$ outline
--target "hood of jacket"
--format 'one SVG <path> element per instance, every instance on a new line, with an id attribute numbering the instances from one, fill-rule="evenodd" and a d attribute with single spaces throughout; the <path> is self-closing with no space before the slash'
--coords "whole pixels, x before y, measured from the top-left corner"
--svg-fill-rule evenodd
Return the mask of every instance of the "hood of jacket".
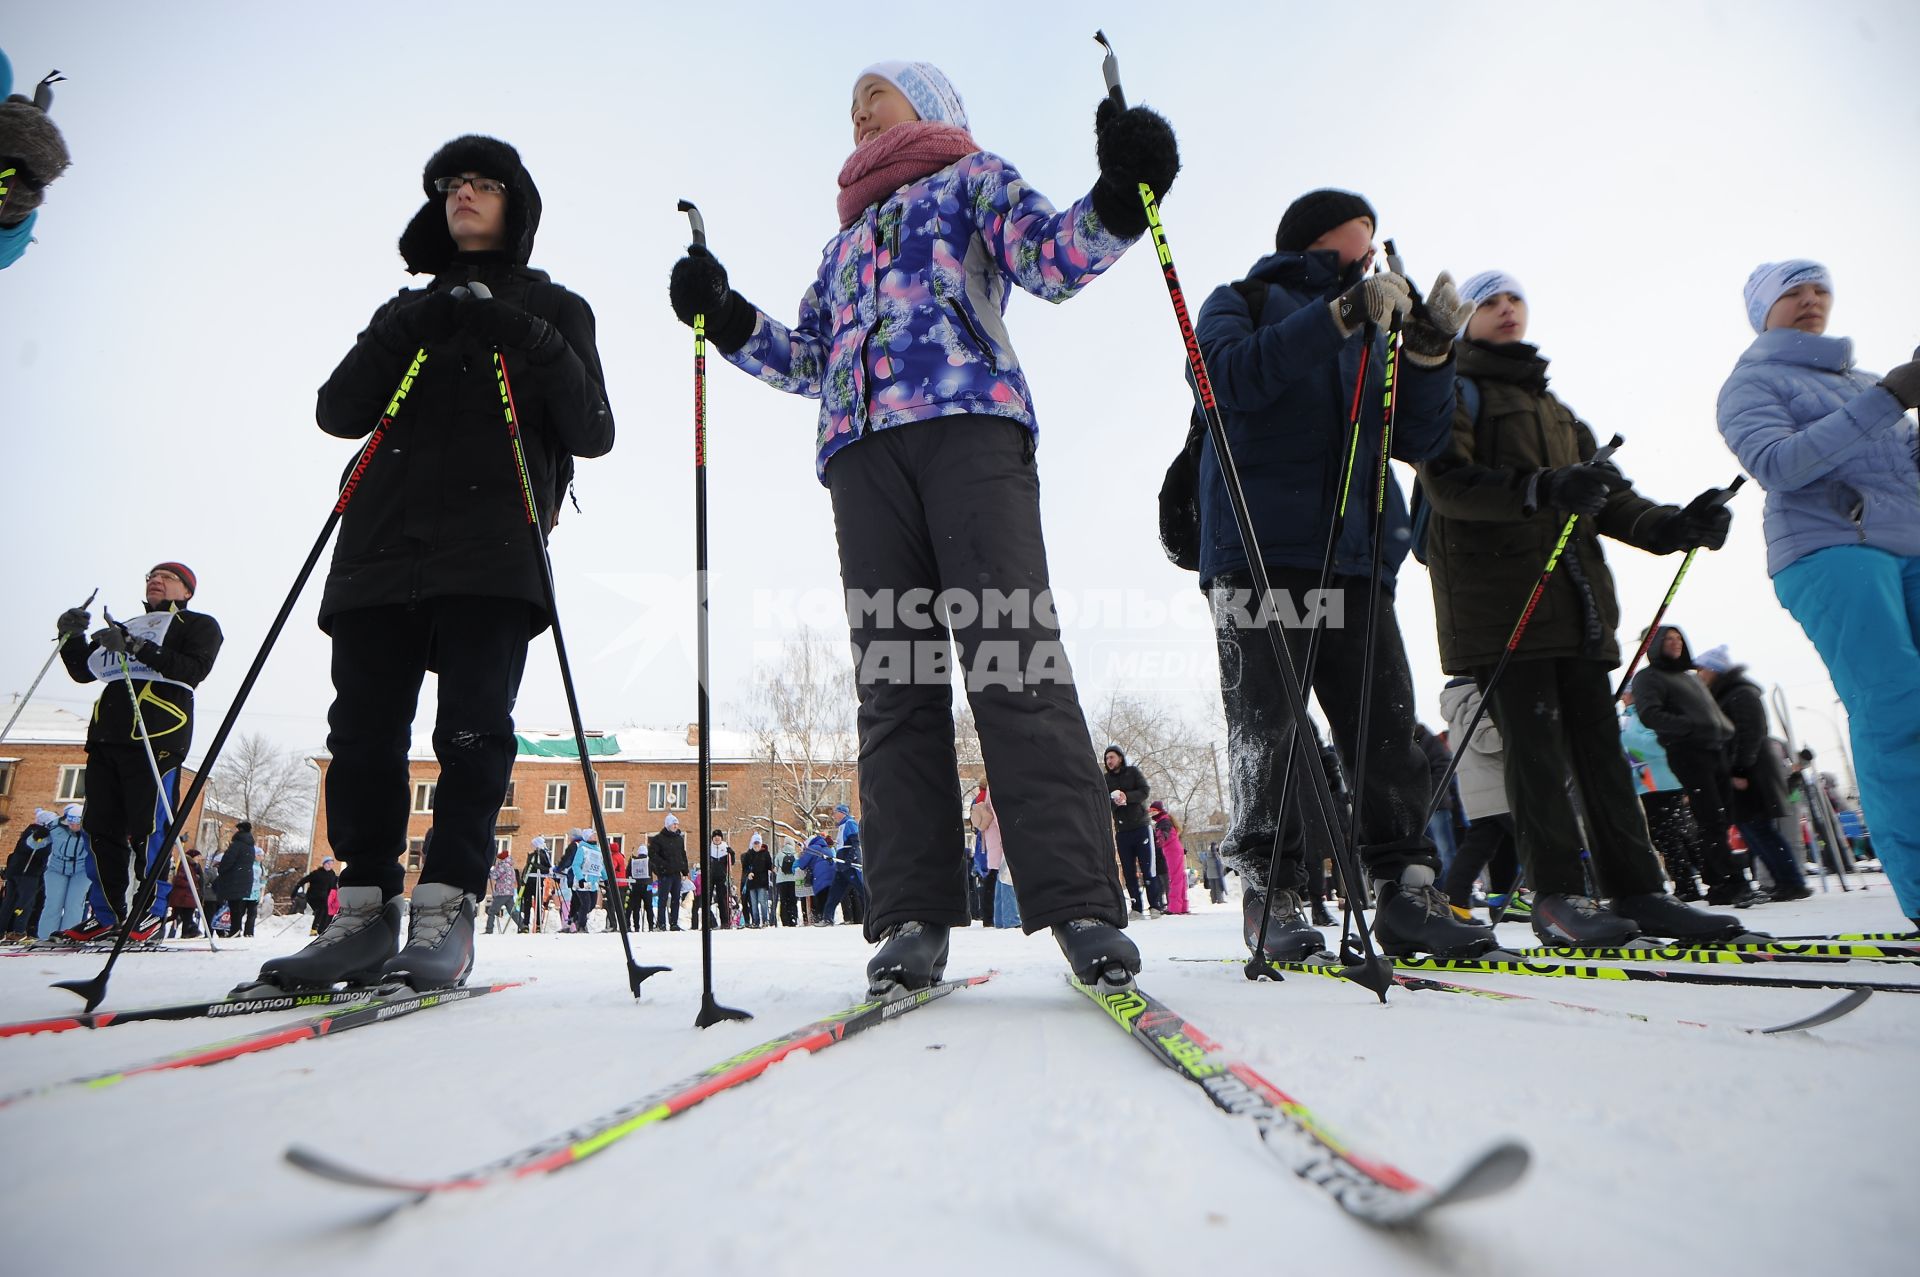
<path id="1" fill-rule="evenodd" d="M 1649 648 L 1648 663 L 1655 668 L 1671 672 L 1684 672 L 1695 668 L 1690 647 L 1683 631 L 1678 626 L 1662 625 Z M 1670 658 L 1664 654 L 1665 638 L 1670 633 L 1680 636 L 1682 651 L 1678 658 Z"/>
<path id="2" fill-rule="evenodd" d="M 501 180 L 507 187 L 505 260 L 522 267 L 529 262 L 542 211 L 540 194 L 516 149 L 504 142 L 481 135 L 464 135 L 445 144 L 426 162 L 421 178 L 426 201 L 402 233 L 398 246 L 409 273 L 439 275 L 459 251 L 447 227 L 445 198 L 433 186 L 437 179 L 470 171 Z"/>

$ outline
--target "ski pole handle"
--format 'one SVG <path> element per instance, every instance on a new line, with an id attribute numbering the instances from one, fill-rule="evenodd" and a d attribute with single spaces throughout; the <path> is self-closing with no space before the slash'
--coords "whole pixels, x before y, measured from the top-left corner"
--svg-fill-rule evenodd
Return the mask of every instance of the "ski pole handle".
<path id="1" fill-rule="evenodd" d="M 1106 50 L 1102 65 L 1102 71 L 1109 97 L 1122 110 L 1126 109 L 1126 99 L 1121 86 L 1117 57 L 1111 44 L 1102 30 L 1097 30 L 1094 38 Z"/>
<path id="2" fill-rule="evenodd" d="M 692 241 L 694 245 L 704 248 L 706 244 L 706 235 L 703 218 L 695 205 L 689 201 L 682 199 L 677 202 L 677 209 L 687 214 L 691 225 Z"/>
<path id="3" fill-rule="evenodd" d="M 474 300 L 491 300 L 493 296 L 489 287 L 477 279 L 456 287 L 453 291 L 456 300 L 463 291 Z"/>
<path id="4" fill-rule="evenodd" d="M 1729 485 L 1710 500 L 1708 504 L 1715 506 L 1725 506 L 1743 485 L 1746 481 L 1746 475 L 1740 474 Z"/>
<path id="5" fill-rule="evenodd" d="M 1611 457 L 1625 442 L 1624 437 L 1616 432 L 1607 445 L 1597 451 L 1589 464 L 1603 464 L 1609 462 Z"/>

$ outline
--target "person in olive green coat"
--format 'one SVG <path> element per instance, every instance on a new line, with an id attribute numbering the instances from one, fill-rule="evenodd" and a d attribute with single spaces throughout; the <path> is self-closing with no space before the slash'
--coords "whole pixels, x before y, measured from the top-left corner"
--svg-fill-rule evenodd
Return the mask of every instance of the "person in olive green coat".
<path id="1" fill-rule="evenodd" d="M 1609 672 L 1620 664 L 1618 602 L 1601 547 L 1603 535 L 1657 554 L 1723 544 L 1730 516 L 1709 491 L 1684 510 L 1642 498 L 1611 463 L 1597 462 L 1594 433 L 1547 389 L 1547 361 L 1525 338 L 1529 313 L 1520 286 L 1510 276 L 1490 271 L 1469 280 L 1461 295 L 1475 306 L 1458 349 L 1460 385 L 1450 446 L 1417 468 L 1432 511 L 1426 542 L 1443 668 L 1448 674 L 1472 676 L 1487 694 L 1490 713 L 1507 745 L 1505 779 L 1519 855 L 1535 894 L 1534 930 L 1548 944 L 1618 944 L 1639 934 L 1705 939 L 1741 931 L 1738 919 L 1694 910 L 1670 896 L 1620 749 Z M 1487 692 L 1489 678 L 1571 513 L 1582 516 L 1501 680 Z M 1593 836 L 1591 865 L 1604 906 L 1586 882 L 1580 855 L 1583 841 L 1572 805 L 1561 796 L 1570 775 Z"/>

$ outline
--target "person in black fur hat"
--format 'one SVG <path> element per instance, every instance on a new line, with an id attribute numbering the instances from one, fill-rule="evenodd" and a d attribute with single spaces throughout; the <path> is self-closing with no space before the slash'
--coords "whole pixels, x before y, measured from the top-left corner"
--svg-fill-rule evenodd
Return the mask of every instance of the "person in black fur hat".
<path id="1" fill-rule="evenodd" d="M 357 440 L 384 422 L 387 434 L 363 471 L 342 520 L 318 620 L 334 641 L 325 818 L 332 852 L 342 865 L 335 922 L 302 951 L 266 962 L 252 991 L 395 980 L 423 989 L 463 984 L 472 966 L 474 911 L 495 854 L 493 831 L 517 749 L 511 713 L 531 639 L 552 621 L 491 355 L 503 359 L 543 531 L 550 531 L 575 458 L 604 455 L 615 437 L 587 302 L 528 265 L 543 209 L 537 188 L 515 148 L 489 137 L 468 134 L 440 148 L 421 174 L 427 200 L 398 241 L 408 271 L 433 278 L 383 304 L 318 394 L 318 423 L 328 434 Z M 407 753 L 416 698 L 426 670 L 440 678 L 433 744 L 441 768 L 404 950 L 399 924 L 410 797 Z"/>

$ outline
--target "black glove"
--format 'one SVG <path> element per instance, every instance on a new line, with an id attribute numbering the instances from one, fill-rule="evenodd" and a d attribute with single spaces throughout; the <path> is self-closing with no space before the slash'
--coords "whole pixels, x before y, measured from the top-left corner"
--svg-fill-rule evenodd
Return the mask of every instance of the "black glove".
<path id="1" fill-rule="evenodd" d="M 1920 406 L 1920 348 L 1916 348 L 1913 359 L 1890 370 L 1878 384 L 1894 396 L 1904 409 L 1911 410 Z"/>
<path id="2" fill-rule="evenodd" d="M 83 633 L 90 621 L 90 613 L 82 608 L 72 608 L 61 613 L 56 623 L 56 630 L 59 635 L 69 636 Z"/>
<path id="3" fill-rule="evenodd" d="M 546 320 L 498 299 L 466 299 L 456 303 L 455 312 L 459 325 L 482 345 L 499 349 L 521 350 L 535 356 L 546 353 L 549 346 L 565 343 Z"/>
<path id="4" fill-rule="evenodd" d="M 151 668 L 157 668 L 155 663 L 161 651 L 160 646 L 143 638 L 130 640 L 129 653 L 134 659 Z"/>
<path id="5" fill-rule="evenodd" d="M 1733 515 L 1723 502 L 1723 489 L 1708 489 L 1683 508 L 1665 517 L 1659 530 L 1659 540 L 1673 551 L 1697 549 L 1718 550 L 1724 546 Z"/>
<path id="6" fill-rule="evenodd" d="M 419 300 L 396 308 L 381 321 L 384 333 L 393 344 L 412 349 L 444 341 L 453 335 L 460 325 L 457 316 L 458 304 L 447 290 L 434 289 Z"/>
<path id="7" fill-rule="evenodd" d="M 723 354 L 732 354 L 745 344 L 757 322 L 757 311 L 746 299 L 730 288 L 726 270 L 703 245 L 692 245 L 673 268 L 670 280 L 669 298 L 676 317 L 690 327 L 697 315 L 705 315 L 707 336 Z"/>
<path id="8" fill-rule="evenodd" d="M 116 623 L 104 626 L 92 635 L 92 641 L 101 649 L 123 655 L 128 654 L 130 638 L 124 627 Z"/>
<path id="9" fill-rule="evenodd" d="M 1541 476 L 1539 504 L 1569 513 L 1590 516 L 1599 514 L 1614 493 L 1631 489 L 1630 481 L 1608 464 L 1581 463 L 1548 470 Z"/>
<path id="10" fill-rule="evenodd" d="M 1096 152 L 1101 174 L 1090 195 L 1096 212 L 1109 231 L 1124 238 L 1135 238 L 1147 230 L 1146 210 L 1138 189 L 1144 182 L 1159 200 L 1163 200 L 1180 168 L 1176 138 L 1166 118 L 1146 107 L 1121 108 L 1110 97 L 1102 100 L 1096 111 Z"/>

